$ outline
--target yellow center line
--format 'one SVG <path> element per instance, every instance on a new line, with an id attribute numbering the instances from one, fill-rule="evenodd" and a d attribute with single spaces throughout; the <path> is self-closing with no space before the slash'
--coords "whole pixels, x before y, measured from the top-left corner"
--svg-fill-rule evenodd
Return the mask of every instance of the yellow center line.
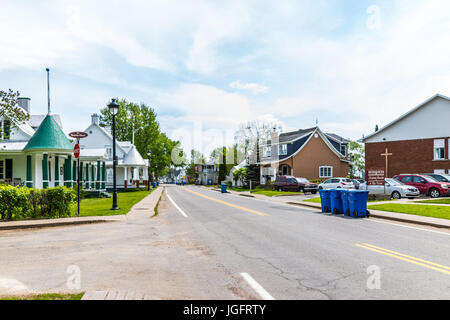
<path id="1" fill-rule="evenodd" d="M 254 210 L 243 207 L 227 202 L 210 197 L 196 192 L 188 189 L 189 188 L 182 188 L 185 190 L 196 195 L 212 201 L 214 201 L 222 204 L 228 206 L 245 211 L 262 216 L 269 216 L 269 214 L 268 214 Z"/>
<path id="2" fill-rule="evenodd" d="M 427 268 L 436 271 L 446 274 L 450 275 L 450 271 L 444 270 L 449 268 L 445 266 L 441 266 L 445 268 L 443 269 L 432 266 L 433 265 L 439 265 L 431 262 L 426 262 L 431 264 L 422 263 L 417 261 L 427 261 L 425 260 L 424 260 L 412 257 L 408 258 L 405 258 L 406 255 L 400 253 L 396 253 L 393 251 L 377 247 L 371 245 L 355 244 L 355 246 L 369 250 L 375 252 L 392 257 L 397 259 Z"/>
<path id="3" fill-rule="evenodd" d="M 375 246 L 370 244 L 364 243 L 362 243 L 362 245 L 385 251 L 386 252 L 387 252 L 400 256 L 410 259 L 425 263 L 431 265 L 441 268 L 445 269 L 450 270 L 450 267 L 449 267 L 432 262 L 418 258 L 417 258 L 404 254 L 390 250 Z"/>

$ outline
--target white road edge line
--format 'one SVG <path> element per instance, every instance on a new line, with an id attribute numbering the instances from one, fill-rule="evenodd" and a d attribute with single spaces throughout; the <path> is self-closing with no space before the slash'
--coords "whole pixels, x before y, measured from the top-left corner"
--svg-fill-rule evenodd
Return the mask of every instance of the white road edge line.
<path id="1" fill-rule="evenodd" d="M 186 218 L 188 218 L 187 214 L 176 204 L 170 196 L 166 193 L 167 196 L 170 201 L 181 214 Z"/>
<path id="2" fill-rule="evenodd" d="M 441 234 L 445 235 L 450 236 L 450 233 L 442 232 L 419 227 L 415 227 L 399 224 L 401 223 L 394 223 L 382 221 L 374 220 L 369 220 L 371 219 L 367 220 L 366 221 L 379 223 L 391 225 L 398 226 L 405 228 L 413 229 L 415 230 L 419 230 Z"/>
<path id="3" fill-rule="evenodd" d="M 260 296 L 263 300 L 275 300 L 275 298 L 271 296 L 268 292 L 247 273 L 240 273 L 240 274 L 247 282 Z"/>

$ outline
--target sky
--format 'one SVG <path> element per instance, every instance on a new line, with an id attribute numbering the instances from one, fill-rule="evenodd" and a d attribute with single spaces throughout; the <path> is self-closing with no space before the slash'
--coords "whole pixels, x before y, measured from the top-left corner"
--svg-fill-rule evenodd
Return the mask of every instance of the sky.
<path id="1" fill-rule="evenodd" d="M 51 68 L 51 92 L 52 112 L 61 115 L 65 132 L 84 130 L 90 123 L 90 115 L 101 110 L 113 96 L 148 105 L 155 109 L 163 131 L 173 139 L 181 140 L 185 149 L 196 148 L 207 154 L 215 147 L 233 142 L 233 132 L 241 123 L 256 119 L 273 121 L 280 124 L 285 132 L 316 126 L 316 119 L 321 130 L 355 140 L 374 131 L 375 125 L 384 126 L 437 93 L 450 96 L 450 0 L 379 0 L 307 0 L 283 1 L 249 0 L 242 1 L 104 0 L 89 1 L 81 0 L 1 0 L 0 29 L 2 33 L 0 44 L 0 90 L 12 89 L 31 99 L 32 114 L 45 114 L 47 109 L 46 67 Z"/>

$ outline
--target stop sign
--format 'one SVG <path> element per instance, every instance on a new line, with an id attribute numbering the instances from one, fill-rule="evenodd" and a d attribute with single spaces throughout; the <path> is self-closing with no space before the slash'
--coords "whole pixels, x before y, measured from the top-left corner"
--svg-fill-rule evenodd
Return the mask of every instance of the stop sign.
<path id="1" fill-rule="evenodd" d="M 79 144 L 76 144 L 74 148 L 74 155 L 76 159 L 78 159 L 80 155 L 80 148 Z"/>

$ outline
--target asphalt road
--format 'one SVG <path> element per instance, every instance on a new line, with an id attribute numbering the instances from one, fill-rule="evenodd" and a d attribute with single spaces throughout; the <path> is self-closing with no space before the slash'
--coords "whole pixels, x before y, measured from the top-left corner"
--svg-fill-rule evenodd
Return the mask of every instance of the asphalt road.
<path id="1" fill-rule="evenodd" d="M 141 220 L 82 226 L 22 231 L 0 232 L 0 295 L 15 292 L 71 292 L 114 289 L 139 292 L 156 299 L 450 299 L 450 234 L 380 222 L 369 219 L 354 219 L 320 214 L 315 210 L 232 195 L 190 186 L 168 186 L 160 204 L 158 216 Z M 72 270 L 75 265 L 80 271 L 80 288 L 67 289 Z"/>

